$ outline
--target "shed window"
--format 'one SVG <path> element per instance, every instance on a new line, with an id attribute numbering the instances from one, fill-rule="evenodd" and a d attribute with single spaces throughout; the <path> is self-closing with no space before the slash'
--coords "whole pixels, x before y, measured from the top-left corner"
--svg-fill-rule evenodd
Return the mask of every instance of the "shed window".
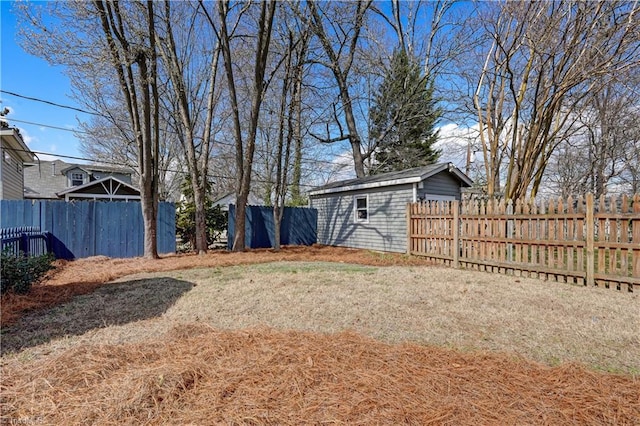
<path id="1" fill-rule="evenodd" d="M 83 185 L 84 181 L 84 174 L 82 173 L 72 173 L 71 176 L 71 186 L 79 186 Z"/>
<path id="2" fill-rule="evenodd" d="M 355 222 L 364 222 L 364 223 L 368 222 L 369 215 L 368 212 L 368 194 L 363 196 L 358 196 L 354 197 L 355 199 Z"/>

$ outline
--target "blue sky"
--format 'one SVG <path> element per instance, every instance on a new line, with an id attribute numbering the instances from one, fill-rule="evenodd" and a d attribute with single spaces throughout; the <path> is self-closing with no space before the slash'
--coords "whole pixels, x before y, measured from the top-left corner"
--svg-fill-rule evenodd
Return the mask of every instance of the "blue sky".
<path id="1" fill-rule="evenodd" d="M 11 112 L 7 117 L 10 125 L 18 127 L 31 150 L 55 154 L 81 157 L 79 150 L 79 143 L 73 132 L 54 129 L 46 126 L 74 129 L 78 126 L 78 118 L 85 119 L 82 113 L 7 94 L 5 91 L 32 98 L 36 98 L 63 105 L 79 107 L 70 96 L 71 92 L 69 80 L 64 73 L 64 68 L 51 66 L 45 61 L 23 51 L 16 41 L 16 18 L 12 12 L 13 1 L 0 0 L 1 31 L 0 44 L 1 48 L 0 75 L 0 98 L 1 102 L 0 109 L 9 108 Z M 69 162 L 82 162 L 77 160 L 60 158 Z M 45 155 L 37 155 L 41 159 L 51 159 Z M 39 124 L 28 124 L 23 121 Z"/>

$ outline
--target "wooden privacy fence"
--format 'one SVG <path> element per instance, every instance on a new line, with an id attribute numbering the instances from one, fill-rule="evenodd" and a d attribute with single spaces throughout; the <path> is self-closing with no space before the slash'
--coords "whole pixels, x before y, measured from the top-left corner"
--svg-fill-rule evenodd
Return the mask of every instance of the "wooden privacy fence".
<path id="1" fill-rule="evenodd" d="M 115 258 L 130 258 L 144 255 L 144 228 L 140 202 L 102 201 L 76 201 L 72 202 L 40 200 L 0 200 L 0 228 L 37 227 L 50 235 L 50 249 L 58 259 L 74 259 L 102 255 Z M 159 253 L 175 253 L 175 204 L 162 202 L 158 204 L 157 243 Z"/>
<path id="2" fill-rule="evenodd" d="M 533 204 L 521 201 L 514 203 L 494 200 L 484 201 L 430 201 L 407 205 L 408 253 L 427 257 L 452 266 L 548 279 L 631 291 L 640 289 L 640 193 L 632 197 L 610 198 L 601 197 L 596 204 L 593 195 L 589 194 L 584 198 L 562 200 Z"/>
<path id="3" fill-rule="evenodd" d="M 312 208 L 294 207 L 285 207 L 281 223 L 280 244 L 285 245 L 314 245 L 317 241 L 317 210 Z M 247 248 L 267 248 L 274 247 L 275 237 L 275 223 L 273 213 L 273 207 L 267 206 L 247 206 L 245 214 L 245 244 Z M 228 213 L 228 250 L 232 249 L 235 230 L 235 205 L 230 203 Z"/>

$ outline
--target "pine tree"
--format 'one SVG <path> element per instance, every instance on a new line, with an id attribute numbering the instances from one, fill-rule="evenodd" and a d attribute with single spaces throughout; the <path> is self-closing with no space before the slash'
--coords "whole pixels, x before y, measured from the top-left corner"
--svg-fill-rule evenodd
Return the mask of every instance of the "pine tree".
<path id="1" fill-rule="evenodd" d="M 394 53 L 389 67 L 376 95 L 370 115 L 371 120 L 370 137 L 378 144 L 370 174 L 375 174 L 406 169 L 431 164 L 437 161 L 440 152 L 432 147 L 437 140 L 438 134 L 435 125 L 441 113 L 433 96 L 433 84 L 429 76 L 423 76 L 417 59 L 409 55 L 405 50 L 399 49 Z"/>
<path id="2" fill-rule="evenodd" d="M 181 188 L 184 196 L 184 200 L 177 203 L 176 214 L 176 233 L 182 239 L 183 243 L 189 243 L 190 249 L 195 249 L 196 244 L 195 208 L 196 210 L 193 188 L 191 181 L 191 175 L 186 174 Z M 205 201 L 205 224 L 207 232 L 207 246 L 216 241 L 227 228 L 227 213 L 222 211 L 220 206 L 213 206 L 213 202 L 207 194 Z M 210 194 L 210 184 L 206 183 L 206 193 Z"/>

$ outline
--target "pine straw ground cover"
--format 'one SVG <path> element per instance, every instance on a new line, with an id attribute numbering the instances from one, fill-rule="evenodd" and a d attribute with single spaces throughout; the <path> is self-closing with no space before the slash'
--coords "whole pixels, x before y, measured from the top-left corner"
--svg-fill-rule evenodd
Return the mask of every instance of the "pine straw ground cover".
<path id="1" fill-rule="evenodd" d="M 275 330 L 264 328 L 236 331 L 218 331 L 203 325 L 179 326 L 162 339 L 152 343 L 88 347 L 82 346 L 31 366 L 30 370 L 5 377 L 2 394 L 5 418 L 61 425 L 90 424 L 113 425 L 170 424 L 174 425 L 243 424 L 451 424 L 459 425 L 550 424 L 556 425 L 638 424 L 640 387 L 628 378 L 592 373 L 573 365 L 551 368 L 497 354 L 460 352 L 411 344 L 388 345 L 350 332 L 328 334 Z"/>
<path id="2" fill-rule="evenodd" d="M 267 251 L 233 254 L 177 257 L 159 261 L 95 259 L 62 265 L 49 282 L 38 285 L 81 294 L 52 307 L 24 312 L 2 328 L 2 424 L 301 424 L 640 424 L 640 353 L 638 296 L 624 293 L 473 272 L 426 266 L 411 258 L 363 252 L 295 248 L 278 255 Z M 249 262 L 279 261 L 262 265 L 222 267 L 242 263 L 242 256 Z M 315 262 L 336 259 L 379 266 Z M 145 271 L 168 271 L 173 268 L 180 271 L 122 275 Z M 123 278 L 106 286 L 100 281 L 104 279 Z M 56 304 L 54 297 L 42 306 Z M 379 267 L 390 264 L 414 266 Z"/>

